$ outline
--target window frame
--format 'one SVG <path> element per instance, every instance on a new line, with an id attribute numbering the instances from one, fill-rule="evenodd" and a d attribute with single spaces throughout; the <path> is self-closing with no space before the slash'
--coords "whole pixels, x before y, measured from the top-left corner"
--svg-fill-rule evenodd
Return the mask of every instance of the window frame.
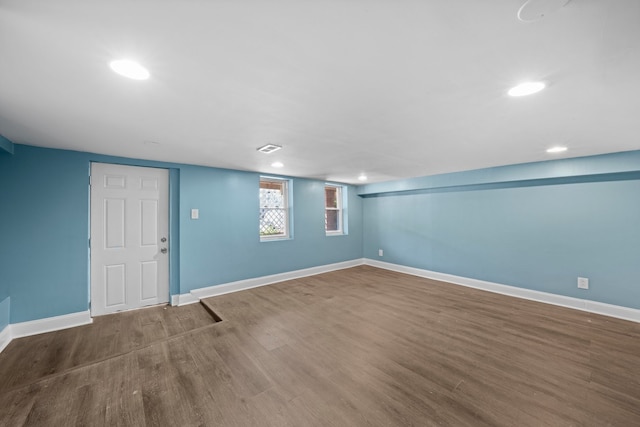
<path id="1" fill-rule="evenodd" d="M 292 239 L 292 232 L 291 228 L 292 222 L 291 218 L 292 214 L 291 179 L 267 176 L 259 176 L 259 193 L 258 195 L 259 211 L 263 209 L 274 209 L 272 208 L 267 208 L 260 205 L 260 192 L 263 182 L 282 185 L 283 205 L 284 217 L 284 233 L 267 235 L 260 234 L 260 218 L 259 221 L 259 237 L 261 242 L 284 240 L 288 240 Z"/>
<path id="2" fill-rule="evenodd" d="M 326 236 L 337 236 L 346 234 L 345 220 L 346 218 L 344 196 L 346 192 L 343 185 L 329 183 L 325 183 L 324 188 L 324 196 L 325 204 L 324 202 L 325 222 L 325 232 Z M 338 230 L 327 230 L 328 220 L 327 210 L 338 211 Z M 327 207 L 327 188 L 332 188 L 336 190 L 336 203 L 337 207 Z"/>

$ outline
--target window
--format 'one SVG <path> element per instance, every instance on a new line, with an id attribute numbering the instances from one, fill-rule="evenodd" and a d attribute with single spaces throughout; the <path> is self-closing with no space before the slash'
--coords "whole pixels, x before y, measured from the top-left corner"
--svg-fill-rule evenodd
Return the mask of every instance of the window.
<path id="1" fill-rule="evenodd" d="M 289 238 L 289 184 L 288 180 L 273 178 L 260 177 L 259 190 L 260 209 L 259 224 L 259 232 L 261 240 L 280 239 Z"/>
<path id="2" fill-rule="evenodd" d="M 334 185 L 325 185 L 325 230 L 327 235 L 344 234 L 345 229 L 343 226 L 343 187 Z"/>

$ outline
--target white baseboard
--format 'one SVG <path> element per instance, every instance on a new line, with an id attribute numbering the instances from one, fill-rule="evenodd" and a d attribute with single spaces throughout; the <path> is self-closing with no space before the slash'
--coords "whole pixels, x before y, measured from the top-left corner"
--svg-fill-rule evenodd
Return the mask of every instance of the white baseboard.
<path id="1" fill-rule="evenodd" d="M 364 259 L 364 264 L 380 268 L 417 276 L 464 286 L 506 295 L 584 311 L 640 323 L 640 310 L 577 298 L 559 295 L 501 284 L 432 271 L 369 259 Z"/>
<path id="2" fill-rule="evenodd" d="M 171 305 L 174 306 L 181 306 L 189 304 L 191 304 L 199 302 L 199 299 L 189 292 L 188 294 L 185 294 L 173 295 L 171 299 Z"/>
<path id="3" fill-rule="evenodd" d="M 10 324 L 3 329 L 0 333 L 0 353 L 14 339 L 59 330 L 92 323 L 93 321 L 88 310 L 86 311 L 36 320 Z"/>
<path id="4" fill-rule="evenodd" d="M 0 333 L 0 351 L 1 353 L 11 341 L 12 339 L 12 333 L 11 329 L 12 329 L 11 325 L 9 323 Z"/>
<path id="5" fill-rule="evenodd" d="M 225 294 L 267 285 L 275 283 L 343 269 L 349 268 L 364 264 L 364 259 L 353 260 L 298 270 L 266 276 L 227 283 L 193 290 L 187 294 L 174 295 L 172 298 L 172 305 L 184 305 L 198 302 L 202 299 Z"/>
<path id="6" fill-rule="evenodd" d="M 90 315 L 90 311 L 79 312 L 58 316 L 18 323 L 10 324 L 12 339 L 39 334 L 59 330 L 92 323 L 93 321 Z"/>

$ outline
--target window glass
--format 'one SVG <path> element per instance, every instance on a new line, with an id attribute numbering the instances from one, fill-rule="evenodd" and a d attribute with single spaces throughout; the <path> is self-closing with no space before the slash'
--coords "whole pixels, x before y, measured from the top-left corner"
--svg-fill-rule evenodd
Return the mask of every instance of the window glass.
<path id="1" fill-rule="evenodd" d="M 342 194 L 342 186 L 325 185 L 325 230 L 327 234 L 342 234 L 343 230 L 342 221 L 343 223 Z"/>
<path id="2" fill-rule="evenodd" d="M 261 177 L 259 190 L 260 206 L 259 231 L 261 239 L 280 238 L 285 238 L 289 237 L 289 217 L 288 181 L 278 179 Z"/>

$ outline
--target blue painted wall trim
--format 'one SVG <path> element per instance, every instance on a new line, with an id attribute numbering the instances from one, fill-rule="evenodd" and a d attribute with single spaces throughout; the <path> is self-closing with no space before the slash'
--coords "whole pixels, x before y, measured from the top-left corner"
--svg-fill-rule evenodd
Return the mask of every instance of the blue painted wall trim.
<path id="1" fill-rule="evenodd" d="M 362 194 L 361 197 L 365 198 L 425 194 L 485 190 L 511 188 L 530 187 L 593 182 L 623 181 L 640 179 L 640 171 L 609 173 L 596 175 L 568 176 L 530 180 L 496 182 L 450 186 L 421 188 L 417 188 L 413 190 L 396 191 Z"/>
<path id="2" fill-rule="evenodd" d="M 1 135 L 0 136 L 0 153 L 3 152 L 10 153 L 8 154 L 13 154 L 14 152 L 14 144 L 10 140 L 5 137 Z"/>
<path id="3" fill-rule="evenodd" d="M 403 180 L 397 180 L 379 183 L 369 184 L 358 187 L 358 194 L 365 197 L 383 194 L 393 194 L 444 191 L 464 191 L 468 186 L 472 190 L 481 188 L 496 188 L 560 184 L 573 182 L 617 180 L 622 179 L 637 179 L 629 177 L 640 170 L 640 150 L 601 155 L 504 166 L 460 172 L 426 176 Z"/>
<path id="4" fill-rule="evenodd" d="M 350 203 L 350 236 L 338 239 L 326 237 L 324 231 L 324 182 L 293 178 L 295 238 L 289 241 L 260 243 L 258 232 L 258 173 L 244 172 L 162 162 L 123 158 L 71 151 L 47 149 L 16 144 L 14 156 L 0 156 L 0 238 L 0 299 L 11 297 L 10 323 L 16 323 L 88 310 L 89 296 L 88 238 L 89 234 L 89 172 L 91 161 L 139 166 L 166 168 L 170 170 L 170 291 L 172 295 L 188 293 L 191 289 L 355 259 L 362 258 L 361 200 L 352 190 Z M 190 208 L 200 208 L 200 220 L 190 220 Z"/>

